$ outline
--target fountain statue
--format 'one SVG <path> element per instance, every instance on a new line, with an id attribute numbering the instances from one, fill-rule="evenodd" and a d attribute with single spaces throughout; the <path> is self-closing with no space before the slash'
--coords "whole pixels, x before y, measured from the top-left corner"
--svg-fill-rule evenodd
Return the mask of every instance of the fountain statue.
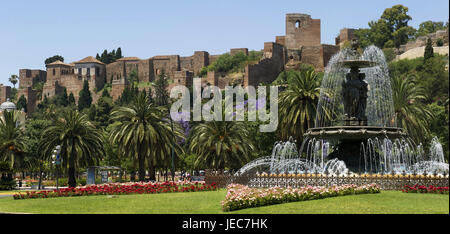
<path id="1" fill-rule="evenodd" d="M 368 83 L 364 81 L 365 77 L 365 73 L 360 73 L 360 68 L 374 65 L 370 61 L 358 60 L 346 60 L 343 65 L 350 68 L 350 72 L 346 74 L 346 80 L 342 84 L 342 92 L 343 102 L 345 114 L 345 119 L 346 125 L 367 125 L 366 108 L 367 103 Z M 353 56 L 358 53 L 355 40 L 352 40 L 352 52 Z"/>
<path id="2" fill-rule="evenodd" d="M 256 171 L 270 173 L 300 173 L 311 172 L 337 174 L 344 173 L 405 173 L 409 174 L 432 173 L 448 173 L 448 166 L 443 157 L 442 145 L 435 138 L 431 143 L 430 153 L 426 154 L 421 144 L 416 144 L 402 129 L 396 126 L 395 114 L 389 75 L 383 51 L 374 46 L 369 46 L 361 54 L 357 40 L 352 40 L 350 48 L 343 49 L 332 57 L 327 65 L 321 87 L 314 128 L 309 128 L 304 135 L 304 139 L 298 152 L 294 141 L 280 142 L 275 143 L 272 155 L 254 160 L 240 169 L 236 174 L 252 173 Z"/>

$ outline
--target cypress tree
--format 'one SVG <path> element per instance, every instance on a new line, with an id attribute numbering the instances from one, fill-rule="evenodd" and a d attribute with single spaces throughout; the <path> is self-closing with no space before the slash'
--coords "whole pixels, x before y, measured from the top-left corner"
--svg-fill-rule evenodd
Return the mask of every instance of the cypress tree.
<path id="1" fill-rule="evenodd" d="M 25 113 L 26 111 L 27 113 L 27 101 L 24 95 L 21 95 L 17 103 L 17 105 L 16 105 L 18 110 L 21 110 L 23 108 Z"/>
<path id="2" fill-rule="evenodd" d="M 91 106 L 92 100 L 91 93 L 89 89 L 89 84 L 87 80 L 84 80 L 83 89 L 79 92 L 78 109 L 80 111 L 84 109 L 84 108 L 88 108 Z"/>
<path id="3" fill-rule="evenodd" d="M 156 105 L 160 106 L 164 106 L 168 104 L 169 95 L 167 91 L 168 83 L 168 81 L 164 72 L 163 70 L 159 76 L 159 77 L 155 83 L 155 101 Z"/>
<path id="4" fill-rule="evenodd" d="M 427 41 L 424 53 L 424 61 L 427 61 L 428 59 L 433 57 L 434 55 L 434 54 L 431 38 L 428 38 Z"/>
<path id="5" fill-rule="evenodd" d="M 134 87 L 133 98 L 138 96 L 139 94 L 139 90 L 137 86 Z"/>
<path id="6" fill-rule="evenodd" d="M 133 96 L 133 92 L 131 88 L 127 84 L 123 90 L 121 95 L 120 96 L 120 104 L 122 105 L 130 103 L 131 99 L 132 101 Z"/>
<path id="7" fill-rule="evenodd" d="M 49 103 L 49 101 L 46 94 L 44 94 L 44 98 L 42 104 L 44 107 L 47 107 Z"/>
<path id="8" fill-rule="evenodd" d="M 96 107 L 95 105 L 91 105 L 89 108 L 88 113 L 88 117 L 90 121 L 94 121 L 96 114 Z"/>
<path id="9" fill-rule="evenodd" d="M 74 96 L 72 92 L 71 92 L 68 98 L 68 104 L 71 105 L 75 105 L 76 102 Z"/>
<path id="10" fill-rule="evenodd" d="M 105 87 L 102 93 L 102 97 L 111 97 L 107 89 Z"/>
<path id="11" fill-rule="evenodd" d="M 107 62 L 108 53 L 106 49 L 105 49 L 101 55 L 100 57 L 100 61 L 104 63 L 108 63 Z"/>
<path id="12" fill-rule="evenodd" d="M 116 54 L 115 56 L 116 53 L 114 49 L 113 51 L 111 51 L 108 55 L 108 64 L 116 61 L 116 56 L 115 58 Z"/>
<path id="13" fill-rule="evenodd" d="M 109 123 L 110 113 L 113 107 L 111 99 L 103 97 L 101 97 L 98 102 L 96 106 L 96 113 L 94 121 L 98 122 L 99 126 L 106 127 Z"/>
<path id="14" fill-rule="evenodd" d="M 153 88 L 149 87 L 148 95 L 148 99 L 149 103 L 153 103 L 153 99 L 152 94 L 153 94 L 152 89 Z"/>
<path id="15" fill-rule="evenodd" d="M 59 97 L 59 101 L 58 105 L 64 106 L 65 107 L 69 105 L 69 99 L 67 94 L 67 90 L 65 87 L 62 95 L 62 96 Z"/>
<path id="16" fill-rule="evenodd" d="M 119 47 L 116 52 L 115 57 L 117 59 L 119 59 L 123 57 L 122 54 L 121 48 Z"/>

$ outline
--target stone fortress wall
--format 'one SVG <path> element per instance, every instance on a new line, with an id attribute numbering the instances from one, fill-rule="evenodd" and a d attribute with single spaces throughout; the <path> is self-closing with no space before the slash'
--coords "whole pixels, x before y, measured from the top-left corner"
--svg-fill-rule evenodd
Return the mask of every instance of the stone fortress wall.
<path id="1" fill-rule="evenodd" d="M 432 41 L 433 46 L 437 46 L 437 42 L 439 38 L 440 39 L 442 40 L 444 46 L 448 46 L 449 44 L 449 35 L 448 31 L 444 30 L 440 30 L 436 32 L 429 34 L 426 36 L 422 36 L 413 41 L 411 41 L 404 45 L 401 45 L 399 49 L 398 54 L 401 54 L 415 48 L 422 47 L 426 46 L 427 39 L 430 38 Z"/>
<path id="2" fill-rule="evenodd" d="M 7 101 L 7 100 L 9 96 L 11 91 L 11 87 L 9 86 L 5 86 L 2 84 L 0 84 L 0 102 L 2 103 L 6 101 Z"/>
<path id="3" fill-rule="evenodd" d="M 433 52 L 443 55 L 449 55 L 449 34 L 447 30 L 440 30 L 436 32 L 428 34 L 427 36 L 422 36 L 413 41 L 411 41 L 404 45 L 401 45 L 399 49 L 396 52 L 397 55 L 396 60 L 405 59 L 413 59 L 418 57 L 422 57 L 424 54 L 426 43 L 429 37 L 431 39 L 433 47 Z M 439 39 L 443 42 L 442 46 L 438 46 L 438 41 Z"/>
<path id="4" fill-rule="evenodd" d="M 88 80 L 94 103 L 102 93 L 96 91 L 102 89 L 106 83 L 111 84 L 111 96 L 115 100 L 120 96 L 123 90 L 129 83 L 130 72 L 136 71 L 140 82 L 153 82 L 163 71 L 169 76 L 170 82 L 169 89 L 176 85 L 192 85 L 194 77 L 198 76 L 201 69 L 213 63 L 221 55 L 212 55 L 205 51 L 195 51 L 192 56 L 169 55 L 159 55 L 144 59 L 133 57 L 125 57 L 109 64 L 104 64 L 90 56 L 76 62 L 68 64 L 59 61 L 46 65 L 46 71 L 41 70 L 19 69 L 19 88 L 18 95 L 24 95 L 27 99 L 30 111 L 46 96 L 51 97 L 61 93 L 66 87 L 68 94 L 73 93 L 77 101 L 79 92 L 82 88 L 84 80 Z M 334 45 L 321 44 L 320 38 L 321 32 L 320 19 L 312 19 L 310 15 L 294 13 L 286 14 L 286 26 L 285 35 L 275 37 L 275 42 L 264 42 L 263 56 L 259 62 L 247 65 L 243 75 L 239 79 L 227 77 L 227 74 L 216 72 L 208 72 L 207 76 L 202 79 L 202 85 L 215 85 L 223 89 L 226 85 L 237 84 L 244 86 L 252 85 L 256 86 L 262 83 L 268 84 L 275 80 L 279 73 L 286 69 L 288 64 L 310 64 L 318 71 L 323 71 L 332 55 L 339 51 L 339 44 L 351 39 L 348 32 L 342 29 L 339 41 Z M 38 92 L 32 87 L 38 82 L 45 82 L 41 97 L 38 97 Z M 241 52 L 248 55 L 248 48 L 233 48 L 228 52 L 232 55 Z M 5 96 L 0 87 L 0 98 Z"/>

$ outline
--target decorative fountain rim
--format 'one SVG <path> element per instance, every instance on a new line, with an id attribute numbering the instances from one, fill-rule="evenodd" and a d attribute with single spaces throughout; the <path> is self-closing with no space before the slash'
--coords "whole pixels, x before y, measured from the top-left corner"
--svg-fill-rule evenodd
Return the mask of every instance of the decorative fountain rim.
<path id="1" fill-rule="evenodd" d="M 402 128 L 392 127 L 365 126 L 331 126 L 329 127 L 324 127 L 312 128 L 308 129 L 304 136 L 307 137 L 319 137 L 325 139 L 331 138 L 336 139 L 365 139 L 377 137 L 382 138 L 397 138 L 406 137 L 407 135 Z"/>
<path id="2" fill-rule="evenodd" d="M 344 67 L 349 68 L 356 68 L 354 67 L 361 68 L 367 68 L 376 66 L 379 65 L 375 62 L 367 60 L 353 59 L 348 59 L 350 60 L 345 60 L 338 63 L 341 63 Z"/>

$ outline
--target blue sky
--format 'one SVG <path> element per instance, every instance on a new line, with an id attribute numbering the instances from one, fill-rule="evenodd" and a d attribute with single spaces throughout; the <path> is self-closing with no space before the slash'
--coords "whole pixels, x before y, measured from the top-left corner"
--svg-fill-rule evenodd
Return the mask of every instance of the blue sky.
<path id="1" fill-rule="evenodd" d="M 45 69 L 44 60 L 56 54 L 62 55 L 66 62 L 73 62 L 90 55 L 94 56 L 105 49 L 109 51 L 120 46 L 124 56 L 135 56 L 141 58 L 147 58 L 157 55 L 178 54 L 182 56 L 190 56 L 195 51 L 204 50 L 214 55 L 228 52 L 230 48 L 238 48 L 245 47 L 251 50 L 261 50 L 264 42 L 274 41 L 276 35 L 285 35 L 285 13 L 308 13 L 315 19 L 321 19 L 321 42 L 327 44 L 334 44 L 334 39 L 342 27 L 355 28 L 367 27 L 367 23 L 380 17 L 384 9 L 400 4 L 409 7 L 409 14 L 414 19 L 408 24 L 416 28 L 420 23 L 427 20 L 448 22 L 449 14 L 449 0 L 438 0 L 426 1 L 418 0 L 400 1 L 382 0 L 364 1 L 358 0 L 326 1 L 280 0 L 276 1 L 258 0 L 232 0 L 222 1 L 192 0 L 140 1 L 132 0 L 86 1 L 82 0 L 74 1 L 20 1 L 1 1 L 0 5 L 0 43 L 2 47 L 2 55 L 0 59 L 0 83 L 12 86 L 8 79 L 11 74 L 18 74 L 19 68 Z"/>

